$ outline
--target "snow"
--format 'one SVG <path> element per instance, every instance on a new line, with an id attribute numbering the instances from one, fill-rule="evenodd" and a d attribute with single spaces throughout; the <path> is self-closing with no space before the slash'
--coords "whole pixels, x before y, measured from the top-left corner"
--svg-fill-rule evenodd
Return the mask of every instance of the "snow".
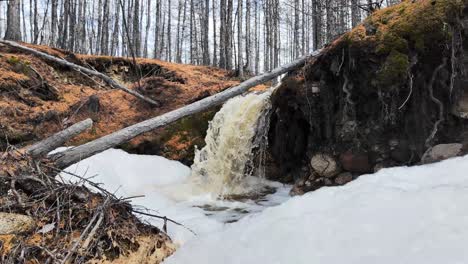
<path id="1" fill-rule="evenodd" d="M 235 221 L 249 213 L 261 212 L 265 207 L 279 204 L 288 199 L 288 186 L 265 181 L 262 184 L 279 189 L 275 194 L 264 197 L 264 201 L 228 201 L 218 200 L 208 192 L 200 194 L 198 186 L 191 186 L 190 175 L 190 168 L 177 161 L 173 161 L 157 156 L 129 154 L 122 150 L 110 149 L 84 160 L 65 169 L 65 171 L 87 178 L 96 183 L 102 183 L 102 187 L 120 197 L 127 197 L 144 195 L 144 197 L 133 199 L 132 204 L 136 206 L 139 211 L 149 209 L 151 213 L 168 217 L 183 224 L 195 232 L 196 236 L 186 228 L 168 222 L 168 233 L 176 244 L 181 245 L 194 238 L 198 238 L 204 234 L 222 230 L 227 222 Z M 57 176 L 65 181 L 78 182 L 79 178 L 63 173 Z M 162 220 L 144 217 L 145 220 L 159 227 L 163 226 Z M 254 184 L 259 184 L 258 180 L 249 179 Z M 211 211 L 199 207 L 210 206 Z M 64 151 L 63 147 L 53 152 Z"/>
<path id="2" fill-rule="evenodd" d="M 343 187 L 324 188 L 300 197 L 296 197 L 278 206 L 269 208 L 260 213 L 246 217 L 234 224 L 228 226 L 220 232 L 213 233 L 187 243 L 164 263 L 188 263 L 241 263 L 245 264 L 254 263 L 296 264 L 307 263 L 354 263 L 358 264 L 433 263 L 468 263 L 468 198 L 468 156 L 461 158 L 452 159 L 436 164 L 409 168 L 403 167 L 383 170 L 373 175 L 366 175 Z"/>
<path id="3" fill-rule="evenodd" d="M 289 187 L 269 182 L 266 184 L 279 188 L 277 192 L 260 201 L 220 201 L 208 194 L 191 194 L 189 182 L 190 169 L 177 162 L 154 156 L 132 155 L 120 150 L 108 150 L 67 169 L 81 175 L 99 175 L 92 179 L 103 183 L 106 188 L 122 196 L 130 196 L 144 194 L 145 198 L 135 199 L 132 203 L 147 207 L 182 223 L 196 232 L 196 236 L 184 228 L 168 223 L 168 233 L 180 247 L 165 263 L 172 264 L 248 263 L 295 264 L 307 263 L 338 264 L 345 263 L 368 264 L 423 263 L 427 264 L 444 263 L 452 264 L 468 263 L 468 252 L 466 248 L 468 241 L 468 156 L 448 160 L 435 164 L 409 168 L 405 167 L 385 169 L 375 174 L 363 176 L 345 186 L 326 188 L 290 199 L 287 195 Z M 199 208 L 205 205 L 221 210 L 215 211 Z M 147 220 L 160 227 L 161 222 L 154 219 Z M 230 220 L 239 220 L 232 224 Z"/>

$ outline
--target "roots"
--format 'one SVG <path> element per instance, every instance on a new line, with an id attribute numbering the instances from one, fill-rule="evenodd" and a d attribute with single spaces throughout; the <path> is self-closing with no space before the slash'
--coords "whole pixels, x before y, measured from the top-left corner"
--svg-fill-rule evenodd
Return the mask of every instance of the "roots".
<path id="1" fill-rule="evenodd" d="M 417 64 L 417 56 L 413 56 L 411 59 L 411 63 L 408 69 L 408 73 L 407 71 L 408 77 L 408 86 L 410 90 L 410 91 L 406 99 L 398 109 L 399 110 L 400 110 L 404 107 L 411 97 L 413 90 L 414 76 L 412 72 L 412 68 Z"/>
<path id="2" fill-rule="evenodd" d="M 442 64 L 437 67 L 434 71 L 432 75 L 432 77 L 428 86 L 429 94 L 429 96 L 433 102 L 437 104 L 439 109 L 438 119 L 434 124 L 432 131 L 427 139 L 426 138 L 425 144 L 427 148 L 431 148 L 431 142 L 434 138 L 438 130 L 439 125 L 444 121 L 444 108 L 443 104 L 440 100 L 435 97 L 434 98 L 433 89 L 434 83 L 438 73 L 447 65 L 447 60 L 445 57 Z"/>

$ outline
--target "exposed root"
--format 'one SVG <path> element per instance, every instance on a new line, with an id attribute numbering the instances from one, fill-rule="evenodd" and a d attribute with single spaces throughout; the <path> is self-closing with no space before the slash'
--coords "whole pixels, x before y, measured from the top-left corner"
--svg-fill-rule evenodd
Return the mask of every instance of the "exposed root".
<path id="1" fill-rule="evenodd" d="M 411 59 L 411 63 L 408 69 L 407 73 L 409 78 L 408 81 L 408 86 L 410 90 L 410 91 L 406 99 L 398 109 L 399 110 L 400 110 L 404 107 L 411 97 L 413 90 L 414 76 L 412 72 L 412 68 L 417 64 L 417 57 L 415 56 L 414 55 Z"/>
<path id="2" fill-rule="evenodd" d="M 433 89 L 434 83 L 438 73 L 447 65 L 447 60 L 448 59 L 444 58 L 443 63 L 436 68 L 433 73 L 428 87 L 429 93 L 429 95 L 432 101 L 438 105 L 439 111 L 438 119 L 434 124 L 432 131 L 427 139 L 426 138 L 425 144 L 427 148 L 431 148 L 431 142 L 434 138 L 438 130 L 439 125 L 444 121 L 444 108 L 443 104 L 440 100 L 435 97 L 434 98 Z"/>
<path id="3" fill-rule="evenodd" d="M 349 111 L 350 106 L 351 108 L 356 104 L 352 101 L 351 96 L 352 96 L 351 92 L 348 88 L 349 84 L 349 78 L 347 77 L 347 73 L 342 76 L 344 77 L 344 81 L 342 89 L 345 94 L 346 94 L 344 106 L 343 111 L 343 122 L 344 124 L 347 120 L 348 122 L 348 113 L 350 110 Z M 354 116 L 354 110 L 351 110 L 352 113 L 350 114 L 353 119 Z"/>

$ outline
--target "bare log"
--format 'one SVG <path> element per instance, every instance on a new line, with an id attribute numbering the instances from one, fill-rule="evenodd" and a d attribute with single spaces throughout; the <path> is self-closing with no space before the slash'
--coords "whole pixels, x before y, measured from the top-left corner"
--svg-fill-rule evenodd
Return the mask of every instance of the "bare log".
<path id="1" fill-rule="evenodd" d="M 31 48 L 24 46 L 12 41 L 0 40 L 0 43 L 31 53 L 45 59 L 71 68 L 77 71 L 100 78 L 112 87 L 125 91 L 125 92 L 134 96 L 150 104 L 155 106 L 159 106 L 159 103 L 135 91 L 128 88 L 121 84 L 120 84 L 108 76 L 104 74 L 99 72 L 70 62 Z"/>
<path id="2" fill-rule="evenodd" d="M 210 108 L 221 104 L 229 99 L 239 95 L 247 91 L 253 87 L 266 82 L 288 72 L 298 68 L 304 65 L 308 58 L 315 57 L 321 53 L 321 49 L 307 56 L 302 57 L 290 63 L 277 68 L 271 71 L 252 78 L 236 86 L 219 93 L 203 99 L 175 110 L 130 126 L 95 140 L 57 154 L 53 158 L 56 166 L 60 168 L 64 168 L 72 164 L 108 149 L 119 145 L 130 140 L 139 135 L 174 122 L 184 117 L 201 112 Z"/>
<path id="3" fill-rule="evenodd" d="M 71 126 L 66 129 L 59 132 L 27 148 L 26 152 L 34 158 L 40 157 L 45 155 L 55 149 L 61 146 L 66 142 L 77 135 L 92 127 L 93 121 L 89 118 Z"/>

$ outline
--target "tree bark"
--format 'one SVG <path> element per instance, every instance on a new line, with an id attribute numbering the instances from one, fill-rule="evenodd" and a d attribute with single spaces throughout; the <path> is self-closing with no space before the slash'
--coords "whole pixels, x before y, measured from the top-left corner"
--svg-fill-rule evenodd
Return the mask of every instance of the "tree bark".
<path id="1" fill-rule="evenodd" d="M 8 2 L 7 13 L 7 23 L 6 32 L 4 38 L 6 40 L 8 40 L 21 41 L 22 39 L 21 29 L 20 0 L 12 0 Z"/>
<path id="2" fill-rule="evenodd" d="M 61 146 L 66 142 L 72 138 L 80 134 L 86 130 L 92 127 L 93 121 L 89 118 L 71 126 L 66 129 L 59 132 L 31 146 L 26 149 L 26 152 L 34 158 L 37 158 L 43 156 Z"/>
<path id="3" fill-rule="evenodd" d="M 252 78 L 236 86 L 219 93 L 170 112 L 164 114 L 133 125 L 77 147 L 56 154 L 52 157 L 57 167 L 64 168 L 72 164 L 108 149 L 119 145 L 130 140 L 135 137 L 144 133 L 166 125 L 176 121 L 184 117 L 201 112 L 210 108 L 221 104 L 231 98 L 239 95 L 247 91 L 254 86 L 264 83 L 277 77 L 285 73 L 303 66 L 310 57 L 315 57 L 319 55 L 321 51 L 316 51 L 310 55 L 302 57 L 290 63 L 277 68 L 271 71 Z"/>
<path id="4" fill-rule="evenodd" d="M 38 56 L 43 58 L 57 63 L 87 74 L 98 77 L 114 88 L 122 90 L 140 99 L 153 105 L 158 106 L 159 104 L 151 99 L 144 96 L 135 91 L 131 90 L 124 86 L 118 83 L 114 80 L 106 75 L 96 71 L 83 67 L 67 61 L 47 54 L 21 45 L 11 41 L 4 41 L 0 40 L 0 43 L 14 47 L 18 49 L 32 53 Z"/>

